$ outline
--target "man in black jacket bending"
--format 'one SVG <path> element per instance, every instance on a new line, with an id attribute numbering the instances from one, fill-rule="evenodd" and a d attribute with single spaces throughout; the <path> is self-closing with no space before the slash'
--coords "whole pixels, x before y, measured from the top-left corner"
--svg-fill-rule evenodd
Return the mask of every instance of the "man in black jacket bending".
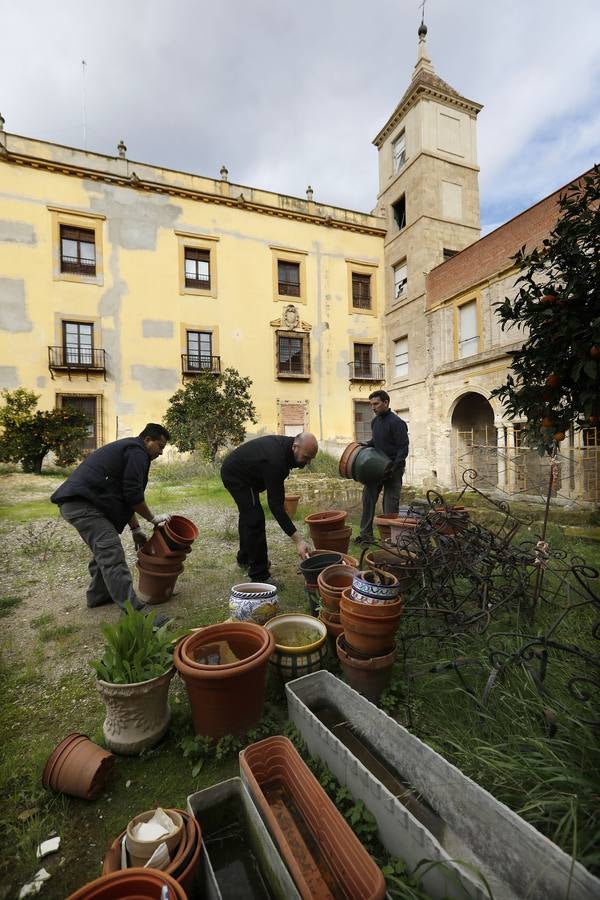
<path id="1" fill-rule="evenodd" d="M 359 544 L 367 544 L 373 541 L 373 519 L 378 498 L 383 486 L 383 514 L 398 513 L 402 481 L 409 444 L 407 424 L 402 419 L 389 409 L 390 397 L 385 390 L 377 390 L 369 395 L 370 406 L 376 417 L 371 421 L 372 439 L 364 445 L 371 446 L 390 457 L 391 465 L 382 484 L 369 484 L 364 486 L 362 498 L 363 507 L 359 535 L 354 541 Z"/>
<path id="2" fill-rule="evenodd" d="M 284 509 L 284 482 L 293 467 L 303 468 L 318 453 L 318 444 L 314 435 L 304 432 L 294 437 L 272 435 L 253 439 L 235 448 L 225 459 L 221 468 L 221 477 L 224 485 L 235 501 L 239 512 L 239 548 L 236 560 L 240 566 L 247 567 L 251 581 L 268 582 L 270 575 L 264 513 L 260 502 L 259 493 L 266 490 L 269 508 L 282 529 L 294 542 L 299 556 L 305 559 L 310 548 L 297 530 Z"/>
<path id="3" fill-rule="evenodd" d="M 107 444 L 90 454 L 52 495 L 50 499 L 59 506 L 62 517 L 75 527 L 94 555 L 89 565 L 91 582 L 87 592 L 87 607 L 92 608 L 113 602 L 122 609 L 129 598 L 133 607 L 147 613 L 151 610 L 136 595 L 120 537 L 125 525 L 129 524 L 136 549 L 143 545 L 147 538 L 138 521 L 137 514 L 155 526 L 171 519 L 169 514 L 153 515 L 146 503 L 144 495 L 151 462 L 161 455 L 170 437 L 168 431 L 158 424 L 149 423 L 137 438 L 125 438 Z M 154 623 L 157 627 L 168 621 L 168 616 L 157 615 Z"/>

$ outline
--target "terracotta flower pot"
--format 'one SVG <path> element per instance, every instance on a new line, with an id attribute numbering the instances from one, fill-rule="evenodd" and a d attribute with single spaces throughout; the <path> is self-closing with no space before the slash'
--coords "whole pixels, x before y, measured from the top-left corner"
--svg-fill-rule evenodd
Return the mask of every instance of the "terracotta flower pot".
<path id="1" fill-rule="evenodd" d="M 405 549 L 390 550 L 381 548 L 369 548 L 363 556 L 363 563 L 367 569 L 376 569 L 390 573 L 396 577 L 401 592 L 409 586 L 417 574 L 417 558 L 415 554 Z"/>
<path id="2" fill-rule="evenodd" d="M 145 556 L 149 556 L 163 558 L 174 558 L 183 559 L 185 555 L 190 553 L 192 549 L 190 545 L 183 546 L 179 549 L 172 549 L 166 541 L 164 533 L 163 526 L 156 526 L 151 536 L 141 549 Z"/>
<path id="3" fill-rule="evenodd" d="M 178 882 L 165 872 L 149 868 L 131 868 L 104 875 L 85 885 L 69 896 L 66 900 L 161 900 L 164 885 L 168 887 L 170 900 L 187 900 L 187 895 Z"/>
<path id="4" fill-rule="evenodd" d="M 373 702 L 377 702 L 381 694 L 389 683 L 393 666 L 397 656 L 396 648 L 385 655 L 363 659 L 352 656 L 351 649 L 348 645 L 343 634 L 339 634 L 336 643 L 336 652 L 346 678 L 351 687 Z"/>
<path id="5" fill-rule="evenodd" d="M 344 524 L 347 516 L 347 511 L 341 510 L 330 510 L 315 513 L 308 516 L 304 520 L 312 532 L 323 531 L 327 531 L 341 528 Z"/>
<path id="6" fill-rule="evenodd" d="M 415 530 L 422 520 L 422 517 L 400 517 L 398 520 L 390 523 L 390 541 L 395 545 L 399 547 L 410 544 L 413 539 L 413 535 Z"/>
<path id="7" fill-rule="evenodd" d="M 139 574 L 139 592 L 144 595 L 147 603 L 152 605 L 162 603 L 168 601 L 172 595 L 178 577 L 184 569 L 182 565 L 176 571 L 158 572 L 147 569 L 143 563 L 139 561 L 136 564 Z"/>
<path id="8" fill-rule="evenodd" d="M 352 442 L 347 445 L 343 452 L 339 462 L 339 472 L 342 477 L 347 478 L 352 478 L 352 467 L 356 456 L 362 445 L 358 442 Z"/>
<path id="9" fill-rule="evenodd" d="M 327 629 L 329 647 L 335 654 L 335 645 L 338 636 L 343 633 L 343 627 L 341 623 L 339 613 L 331 612 L 327 609 L 322 608 L 319 613 L 319 618 L 323 623 Z"/>
<path id="10" fill-rule="evenodd" d="M 352 596 L 352 591 L 349 589 L 343 592 L 340 601 L 340 608 L 357 616 L 365 617 L 368 619 L 375 618 L 392 620 L 401 616 L 404 610 L 404 602 L 403 598 L 399 597 L 394 601 L 383 604 L 370 604 L 358 601 Z"/>
<path id="11" fill-rule="evenodd" d="M 179 545 L 191 545 L 198 536 L 198 529 L 192 521 L 182 516 L 173 515 L 168 522 L 164 523 L 164 529 L 166 538 Z"/>
<path id="12" fill-rule="evenodd" d="M 374 517 L 374 525 L 378 527 L 381 541 L 386 541 L 390 540 L 391 534 L 391 522 L 397 521 L 400 516 L 396 513 L 392 514 L 382 514 Z"/>
<path id="13" fill-rule="evenodd" d="M 128 755 L 135 755 L 155 745 L 167 732 L 171 717 L 168 695 L 170 683 L 175 671 L 173 666 L 167 672 L 144 682 L 129 684 L 112 684 L 97 678 L 96 687 L 106 706 L 106 717 L 103 724 L 103 734 L 108 747 L 119 754 Z"/>
<path id="14" fill-rule="evenodd" d="M 181 571 L 186 555 L 185 553 L 174 553 L 170 556 L 164 557 L 150 554 L 145 551 L 145 548 L 141 548 L 138 552 L 138 561 L 144 570 L 148 572 L 155 572 L 161 574 L 172 573 Z"/>
<path id="15" fill-rule="evenodd" d="M 180 842 L 171 860 L 163 871 L 172 876 L 186 892 L 191 891 L 197 867 L 202 846 L 202 834 L 200 826 L 195 817 L 188 812 L 180 809 L 174 809 L 183 819 L 185 828 Z M 103 867 L 103 874 L 121 870 L 121 843 L 128 830 L 124 829 L 115 839 L 104 856 Z"/>
<path id="16" fill-rule="evenodd" d="M 42 783 L 45 788 L 89 800 L 93 800 L 102 792 L 114 768 L 115 758 L 112 753 L 106 751 L 79 733 L 71 733 L 57 746 L 48 759 L 42 775 Z"/>
<path id="17" fill-rule="evenodd" d="M 284 499 L 284 509 L 287 514 L 292 519 L 296 513 L 301 497 L 301 495 L 286 495 Z"/>
<path id="18" fill-rule="evenodd" d="M 261 626 L 246 622 L 225 622 L 218 625 L 209 626 L 189 635 L 177 644 L 174 653 L 174 663 L 185 683 L 189 698 L 196 733 L 218 739 L 226 734 L 241 734 L 257 724 L 263 712 L 267 665 L 275 645 L 274 635 Z M 221 642 L 228 645 L 229 652 L 238 659 L 234 662 L 213 665 L 196 661 L 203 654 L 203 649 Z"/>
<path id="19" fill-rule="evenodd" d="M 380 656 L 389 653 L 394 647 L 394 640 L 401 614 L 390 617 L 376 617 L 357 616 L 350 612 L 344 605 L 344 597 L 340 604 L 340 619 L 348 644 L 360 653 L 370 656 Z"/>
<path id="20" fill-rule="evenodd" d="M 316 549 L 326 549 L 336 551 L 343 554 L 347 553 L 352 532 L 352 526 L 347 526 L 334 532 L 321 532 L 313 533 L 311 530 L 311 537 Z"/>
<path id="21" fill-rule="evenodd" d="M 234 585 L 230 590 L 229 607 L 232 618 L 238 621 L 249 621 L 262 626 L 270 619 L 279 614 L 280 608 L 276 586 L 267 583 L 251 582 Z"/>
<path id="22" fill-rule="evenodd" d="M 325 660 L 325 644 L 327 637 L 327 630 L 323 623 L 311 616 L 298 613 L 287 613 L 271 619 L 265 626 L 267 630 L 273 633 L 275 640 L 275 647 L 270 660 L 270 666 L 284 682 L 320 670 Z M 295 641 L 297 633 L 306 633 L 304 642 L 300 644 Z"/>
<path id="23" fill-rule="evenodd" d="M 335 896 L 381 900 L 385 894 L 385 882 L 382 873 L 287 738 L 276 736 L 248 746 L 240 754 L 240 768 L 242 776 L 286 863 L 303 898 L 321 898 Z M 312 839 L 306 840 L 301 833 L 307 829 Z"/>
<path id="24" fill-rule="evenodd" d="M 344 565 L 334 565 L 326 568 L 319 575 L 317 581 L 318 591 L 323 605 L 333 612 L 339 611 L 339 602 L 341 598 L 343 589 L 351 587 L 353 577 L 358 571 L 352 567 Z"/>

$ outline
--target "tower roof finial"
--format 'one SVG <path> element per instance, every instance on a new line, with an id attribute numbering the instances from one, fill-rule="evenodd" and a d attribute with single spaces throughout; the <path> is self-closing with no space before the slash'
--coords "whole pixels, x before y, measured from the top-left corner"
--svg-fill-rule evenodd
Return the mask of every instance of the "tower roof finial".
<path id="1" fill-rule="evenodd" d="M 422 0 L 420 4 L 421 12 L 421 22 L 418 30 L 418 34 L 420 39 L 425 37 L 427 33 L 427 27 L 424 22 L 424 12 L 426 0 Z"/>
<path id="2" fill-rule="evenodd" d="M 420 6 L 421 10 L 421 22 L 418 31 L 419 40 L 417 62 L 414 69 L 413 78 L 421 72 L 426 71 L 433 74 L 434 70 L 427 52 L 426 43 L 427 27 L 424 21 L 424 12 L 426 0 L 421 0 Z"/>

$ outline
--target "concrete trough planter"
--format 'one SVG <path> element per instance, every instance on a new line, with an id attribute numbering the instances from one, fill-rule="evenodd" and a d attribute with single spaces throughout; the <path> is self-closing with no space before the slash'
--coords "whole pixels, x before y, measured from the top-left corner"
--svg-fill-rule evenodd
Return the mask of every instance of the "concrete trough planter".
<path id="1" fill-rule="evenodd" d="M 479 900 L 490 897 L 474 871 L 460 866 L 460 860 L 480 871 L 490 885 L 494 900 L 559 900 L 594 900 L 600 896 L 600 881 L 519 816 L 390 717 L 329 672 L 320 671 L 286 684 L 289 715 L 304 739 L 311 754 L 321 759 L 354 797 L 362 800 L 378 822 L 380 840 L 389 852 L 413 866 L 425 858 L 446 864 L 432 867 L 423 877 L 424 888 L 435 898 L 462 896 L 457 881 L 459 877 L 467 896 Z M 367 768 L 321 718 L 325 718 L 324 710 L 334 710 L 354 735 L 372 742 L 382 766 Z M 403 804 L 393 791 L 399 779 L 414 792 Z"/>
<path id="2" fill-rule="evenodd" d="M 241 779 L 237 777 L 224 781 L 204 790 L 189 795 L 187 799 L 187 809 L 196 819 L 204 830 L 204 821 L 208 822 L 209 817 L 219 810 L 235 804 L 241 811 L 242 824 L 252 853 L 257 863 L 263 880 L 266 884 L 274 900 L 300 900 L 300 895 L 262 819 Z M 223 895 L 205 843 L 203 843 L 199 875 L 200 883 L 200 896 L 206 900 L 221 900 Z M 205 836 L 210 844 L 210 828 Z"/>

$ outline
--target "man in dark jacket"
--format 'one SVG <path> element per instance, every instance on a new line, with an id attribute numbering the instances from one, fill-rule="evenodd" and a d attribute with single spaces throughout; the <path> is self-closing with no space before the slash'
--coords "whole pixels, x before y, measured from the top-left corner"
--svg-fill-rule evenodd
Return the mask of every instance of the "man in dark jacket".
<path id="1" fill-rule="evenodd" d="M 144 495 L 151 461 L 161 456 L 170 435 L 160 424 L 149 423 L 137 438 L 125 438 L 107 444 L 91 453 L 53 494 L 50 499 L 59 506 L 62 517 L 75 527 L 94 555 L 88 566 L 91 580 L 87 593 L 87 607 L 92 608 L 113 602 L 122 609 L 129 598 L 133 607 L 146 612 L 151 610 L 136 595 L 120 537 L 125 525 L 129 524 L 136 549 L 146 543 L 146 536 L 139 523 L 138 515 L 155 526 L 171 519 L 168 514 L 153 515 L 146 503 Z M 168 616 L 156 616 L 155 625 L 159 626 L 168 621 Z"/>
<path id="2" fill-rule="evenodd" d="M 269 508 L 282 529 L 295 544 L 299 557 L 306 558 L 310 548 L 296 528 L 284 509 L 284 482 L 293 467 L 303 468 L 318 453 L 318 444 L 314 435 L 304 432 L 294 437 L 272 435 L 253 439 L 237 447 L 225 459 L 221 468 L 221 476 L 223 483 L 235 501 L 239 512 L 239 548 L 236 560 L 241 567 L 247 567 L 251 581 L 268 582 L 270 575 L 264 513 L 260 502 L 259 493 L 266 490 Z"/>
<path id="3" fill-rule="evenodd" d="M 389 409 L 390 398 L 385 390 L 377 390 L 369 395 L 370 406 L 376 417 L 371 421 L 372 439 L 364 445 L 371 446 L 387 455 L 390 459 L 391 465 L 382 484 L 366 484 L 363 489 L 362 501 L 363 505 L 359 535 L 354 543 L 367 544 L 373 541 L 373 519 L 378 498 L 383 486 L 383 514 L 393 514 L 398 512 L 403 475 L 409 446 L 407 423 Z"/>

